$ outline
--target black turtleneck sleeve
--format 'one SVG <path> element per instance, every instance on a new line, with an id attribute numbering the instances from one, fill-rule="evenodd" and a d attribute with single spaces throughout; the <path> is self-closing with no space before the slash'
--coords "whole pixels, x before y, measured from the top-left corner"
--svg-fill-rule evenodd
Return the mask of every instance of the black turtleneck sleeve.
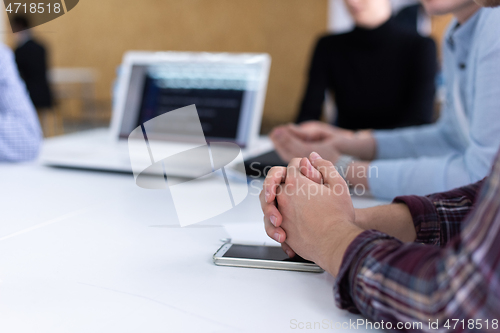
<path id="1" fill-rule="evenodd" d="M 325 97 L 325 93 L 329 86 L 328 78 L 331 72 L 328 68 L 330 59 L 328 59 L 328 39 L 322 37 L 317 43 L 312 58 L 309 70 L 308 81 L 304 97 L 301 105 L 297 123 L 299 123 L 310 120 L 316 120 L 320 119 L 322 112 L 323 104 Z"/>
<path id="2" fill-rule="evenodd" d="M 400 121 L 395 123 L 395 127 L 404 127 L 418 125 L 428 124 L 433 121 L 435 94 L 435 83 L 438 64 L 437 57 L 436 45 L 432 39 L 425 38 L 415 40 L 415 46 L 414 63 L 408 79 L 409 84 L 407 104 L 402 106 L 401 112 L 403 115 Z"/>
<path id="3" fill-rule="evenodd" d="M 361 129 L 365 128 L 384 129 L 426 124 L 432 122 L 435 90 L 435 77 L 437 69 L 436 47 L 433 40 L 401 28 L 391 20 L 373 30 L 357 28 L 346 34 L 324 36 L 317 42 L 310 65 L 307 84 L 297 120 L 298 123 L 309 120 L 318 120 L 321 115 L 326 90 L 330 90 L 334 95 L 337 108 L 336 124 L 341 127 L 351 129 Z"/>

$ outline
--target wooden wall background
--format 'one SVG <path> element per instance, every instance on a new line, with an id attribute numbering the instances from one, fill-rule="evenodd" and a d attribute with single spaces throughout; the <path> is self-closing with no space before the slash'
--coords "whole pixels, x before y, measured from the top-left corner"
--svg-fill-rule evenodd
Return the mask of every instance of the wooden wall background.
<path id="1" fill-rule="evenodd" d="M 128 50 L 170 50 L 187 51 L 268 52 L 272 57 L 271 72 L 265 108 L 264 120 L 266 127 L 294 119 L 302 92 L 309 55 L 316 38 L 327 29 L 327 0 L 140 0 L 83 0 L 71 11 L 57 19 L 34 29 L 36 34 L 50 47 L 51 65 L 59 67 L 92 67 L 98 70 L 97 97 L 110 103 L 112 81 L 115 77 L 115 70 L 121 61 L 123 53 Z M 7 36 L 7 40 L 12 44 L 12 36 Z"/>
<path id="2" fill-rule="evenodd" d="M 268 52 L 273 58 L 264 114 L 263 125 L 264 132 L 279 123 L 291 121 L 295 118 L 305 81 L 310 54 L 316 38 L 327 29 L 328 0 L 140 0 L 82 0 L 72 11 L 57 19 L 34 29 L 37 36 L 45 42 L 50 49 L 51 65 L 59 67 L 91 67 L 97 70 L 99 77 L 97 84 L 97 98 L 107 106 L 104 110 L 110 110 L 111 88 L 115 76 L 115 72 L 124 52 L 128 50 L 159 50 L 231 52 Z M 433 35 L 439 40 L 450 17 L 439 17 L 434 19 Z M 7 42 L 12 45 L 12 34 L 7 33 Z"/>
<path id="3" fill-rule="evenodd" d="M 451 21 L 453 17 L 451 14 L 447 14 L 449 15 L 436 16 L 432 17 L 432 26 L 431 37 L 435 39 L 438 44 L 438 49 L 440 59 L 441 57 L 441 44 L 448 25 Z"/>

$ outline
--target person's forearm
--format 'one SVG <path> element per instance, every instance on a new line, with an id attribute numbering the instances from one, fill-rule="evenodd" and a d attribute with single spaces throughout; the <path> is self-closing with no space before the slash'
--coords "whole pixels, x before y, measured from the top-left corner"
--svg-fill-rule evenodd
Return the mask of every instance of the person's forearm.
<path id="1" fill-rule="evenodd" d="M 392 204 L 387 205 L 355 210 L 355 224 L 362 229 L 367 230 L 373 229 L 383 232 L 404 242 L 413 242 L 416 238 L 416 233 L 412 217 L 408 208 L 405 204 Z"/>
<path id="2" fill-rule="evenodd" d="M 370 164 L 369 162 L 365 162 L 361 161 L 361 162 L 356 161 L 349 164 L 344 175 L 344 177 L 349 186 L 355 188 L 355 192 L 358 194 L 368 192 L 370 191 L 368 179 L 371 173 Z"/>
<path id="3" fill-rule="evenodd" d="M 467 215 L 471 213 L 474 209 L 476 200 L 485 181 L 485 179 L 479 182 L 445 192 L 433 194 L 425 197 L 417 196 L 404 196 L 396 197 L 393 202 L 399 204 L 405 205 L 409 210 L 412 216 L 416 234 L 416 242 L 439 246 L 446 246 L 461 230 L 461 226 Z"/>
<path id="4" fill-rule="evenodd" d="M 370 161 L 374 159 L 376 155 L 376 141 L 371 131 L 367 130 L 357 132 L 350 136 L 342 136 L 336 143 L 336 147 L 342 154 L 349 155 L 353 156 L 365 161 Z"/>
<path id="5" fill-rule="evenodd" d="M 342 230 L 338 230 L 339 233 L 342 234 L 342 238 L 339 242 L 332 243 L 332 251 L 325 260 L 320 266 L 333 276 L 337 276 L 345 254 L 347 250 L 350 245 L 364 230 L 358 226 L 353 224 L 348 224 Z"/>

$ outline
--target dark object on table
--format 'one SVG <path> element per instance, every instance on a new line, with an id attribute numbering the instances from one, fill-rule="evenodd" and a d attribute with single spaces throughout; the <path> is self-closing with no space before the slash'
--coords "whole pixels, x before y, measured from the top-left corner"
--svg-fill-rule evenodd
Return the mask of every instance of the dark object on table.
<path id="1" fill-rule="evenodd" d="M 245 161 L 245 166 L 247 175 L 251 177 L 265 177 L 270 169 L 274 166 L 287 166 L 288 164 L 283 161 L 274 150 Z"/>

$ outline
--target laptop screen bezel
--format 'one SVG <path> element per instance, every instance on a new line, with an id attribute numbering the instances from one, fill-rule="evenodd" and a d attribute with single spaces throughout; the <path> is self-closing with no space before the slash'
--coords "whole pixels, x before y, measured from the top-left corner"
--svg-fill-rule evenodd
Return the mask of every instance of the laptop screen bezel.
<path id="1" fill-rule="evenodd" d="M 117 84 L 117 87 L 111 122 L 111 131 L 112 139 L 116 141 L 127 139 L 121 135 L 122 125 L 125 119 L 127 97 L 131 89 L 134 89 L 131 84 L 132 76 L 132 70 L 134 66 L 149 66 L 163 63 L 171 61 L 217 61 L 231 63 L 244 64 L 250 62 L 259 62 L 261 65 L 261 70 L 253 99 L 253 108 L 249 116 L 248 135 L 245 140 L 237 143 L 242 147 L 250 147 L 257 141 L 259 136 L 266 92 L 269 75 L 271 61 L 271 57 L 267 54 L 263 53 L 217 53 L 195 52 L 154 52 L 130 51 L 124 55 Z M 225 141 L 221 138 L 207 137 L 206 140 L 210 142 Z"/>

